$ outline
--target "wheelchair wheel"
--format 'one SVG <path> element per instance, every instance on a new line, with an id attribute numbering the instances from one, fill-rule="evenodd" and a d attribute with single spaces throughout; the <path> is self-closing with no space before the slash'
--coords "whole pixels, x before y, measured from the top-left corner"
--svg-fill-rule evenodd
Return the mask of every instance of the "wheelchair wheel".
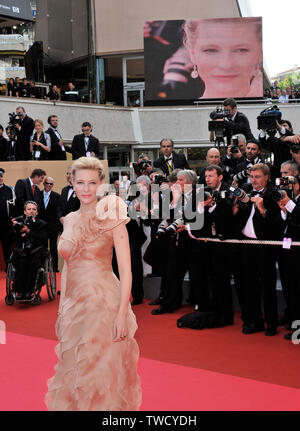
<path id="1" fill-rule="evenodd" d="M 49 300 L 53 300 L 55 298 L 56 294 L 56 274 L 53 269 L 54 266 L 52 257 L 49 257 L 46 262 L 45 272 L 46 282 L 47 291 Z"/>
<path id="2" fill-rule="evenodd" d="M 41 296 L 38 294 L 37 294 L 34 299 L 32 303 L 34 305 L 40 305 L 42 300 Z"/>
<path id="3" fill-rule="evenodd" d="M 12 305 L 14 301 L 14 299 L 12 293 L 12 287 L 14 275 L 14 268 L 12 264 L 13 263 L 8 263 L 6 277 L 6 291 L 5 303 L 8 305 Z M 11 300 L 11 296 L 12 298 L 12 303 Z M 7 301 L 6 298 L 7 298 L 8 298 Z"/>
<path id="4" fill-rule="evenodd" d="M 9 306 L 14 304 L 14 298 L 12 294 L 7 295 L 5 297 L 5 301 L 6 305 L 10 305 Z"/>

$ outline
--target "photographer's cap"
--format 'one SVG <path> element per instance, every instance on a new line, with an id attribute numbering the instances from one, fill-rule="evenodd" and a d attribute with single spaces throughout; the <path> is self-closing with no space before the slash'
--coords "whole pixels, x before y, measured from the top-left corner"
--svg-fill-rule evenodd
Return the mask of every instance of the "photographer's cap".
<path id="1" fill-rule="evenodd" d="M 3 177 L 3 176 L 5 172 L 6 171 L 2 168 L 0 168 L 0 176 Z"/>

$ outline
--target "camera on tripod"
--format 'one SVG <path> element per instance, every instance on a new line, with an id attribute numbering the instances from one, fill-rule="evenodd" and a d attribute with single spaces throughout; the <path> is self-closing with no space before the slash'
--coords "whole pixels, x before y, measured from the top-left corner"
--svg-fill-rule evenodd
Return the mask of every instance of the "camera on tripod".
<path id="1" fill-rule="evenodd" d="M 277 122 L 281 120 L 282 114 L 277 105 L 275 105 L 270 107 L 263 110 L 257 118 L 258 129 L 263 129 L 267 131 L 272 133 L 277 131 Z"/>
<path id="2" fill-rule="evenodd" d="M 211 120 L 208 123 L 208 130 L 210 131 L 217 132 L 215 133 L 222 131 L 222 134 L 224 129 L 224 119 L 228 117 L 230 113 L 228 112 L 230 111 L 225 109 L 221 106 L 217 106 L 215 111 L 210 112 L 210 116 Z M 219 120 L 223 120 L 223 121 L 217 121 Z"/>

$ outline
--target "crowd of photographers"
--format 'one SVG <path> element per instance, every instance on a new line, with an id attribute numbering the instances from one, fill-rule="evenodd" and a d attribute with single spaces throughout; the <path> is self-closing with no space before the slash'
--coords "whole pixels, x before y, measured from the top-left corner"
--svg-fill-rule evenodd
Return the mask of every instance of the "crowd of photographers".
<path id="1" fill-rule="evenodd" d="M 195 306 L 194 312 L 182 316 L 177 323 L 179 327 L 207 328 L 233 325 L 234 317 L 232 295 L 232 282 L 235 287 L 241 311 L 242 333 L 247 334 L 264 331 L 267 336 L 276 335 L 278 326 L 283 324 L 291 331 L 284 335 L 286 339 L 292 339 L 294 331 L 293 322 L 300 320 L 300 306 L 299 265 L 300 249 L 297 243 L 300 239 L 300 188 L 299 184 L 300 136 L 294 133 L 290 122 L 281 118 L 279 109 L 264 110 L 258 118 L 260 132 L 257 140 L 252 134 L 247 117 L 237 110 L 236 102 L 232 99 L 226 99 L 222 108 L 212 113 L 209 129 L 216 145 L 207 151 L 207 166 L 194 172 L 190 169 L 185 157 L 174 152 L 172 139 L 163 139 L 160 144 L 162 156 L 152 163 L 147 155 L 141 155 L 135 167 L 137 178 L 131 185 L 127 194 L 129 213 L 135 234 L 135 251 L 133 255 L 133 276 L 136 280 L 133 304 L 141 304 L 143 297 L 142 278 L 134 273 L 134 268 L 141 259 L 141 246 L 144 240 L 142 226 L 151 226 L 151 241 L 144 255 L 144 261 L 152 265 L 153 274 L 161 277 L 160 296 L 150 303 L 159 307 L 151 311 L 153 315 L 169 313 L 180 308 L 182 303 L 182 285 L 185 274 L 189 271 L 189 302 Z M 285 314 L 278 319 L 277 292 L 277 265 L 279 269 L 281 284 L 286 305 Z M 225 154 L 222 160 L 220 152 L 224 143 Z"/>
<path id="2" fill-rule="evenodd" d="M 129 235 L 132 263 L 132 305 L 143 303 L 143 260 L 152 267 L 152 276 L 161 276 L 160 294 L 150 304 L 159 306 L 151 311 L 153 315 L 168 313 L 180 308 L 182 303 L 182 285 L 185 274 L 189 270 L 189 303 L 194 305 L 195 310 L 179 319 L 177 323 L 179 327 L 210 328 L 233 324 L 232 282 L 235 287 L 239 302 L 243 324 L 242 331 L 247 335 L 263 330 L 267 336 L 276 335 L 279 323 L 292 330 L 284 336 L 290 340 L 294 334 L 292 323 L 300 318 L 299 261 L 300 249 L 295 242 L 300 241 L 299 184 L 300 136 L 294 133 L 290 121 L 281 118 L 281 112 L 275 107 L 264 110 L 258 118 L 259 135 L 256 139 L 252 134 L 247 116 L 238 111 L 235 99 L 225 99 L 222 107 L 211 113 L 209 122 L 210 138 L 213 143 L 206 156 L 207 167 L 191 170 L 185 156 L 175 152 L 172 139 L 163 139 L 160 143 L 161 156 L 153 162 L 143 153 L 133 165 L 137 180 L 131 183 L 128 179 L 121 184 L 116 181 L 113 186 L 114 190 L 127 201 L 130 220 L 127 226 Z M 57 129 L 57 116 L 48 116 L 49 128 L 44 134 L 39 119 L 33 125 L 23 107 L 17 107 L 16 114 L 11 114 L 9 129 L 11 147 L 15 147 L 26 138 L 26 146 L 20 146 L 24 151 L 19 158 L 10 158 L 4 160 L 29 160 L 31 153 L 43 160 L 55 146 L 64 157 L 56 156 L 55 160 L 66 160 L 64 144 Z M 73 159 L 83 156 L 99 156 L 99 141 L 91 135 L 92 126 L 87 122 L 82 124 L 82 134 L 74 137 L 71 149 Z M 286 305 L 285 314 L 278 320 L 276 283 L 277 279 L 276 266 L 278 266 Z M 73 192 L 70 184 L 60 196 L 68 202 Z M 142 258 L 142 247 L 148 235 L 150 242 Z M 31 206 L 35 201 L 29 177 L 28 192 L 32 193 Z M 59 229 L 59 220 L 55 209 L 57 226 L 55 244 Z M 49 198 L 46 184 L 42 196 Z M 114 269 L 117 274 L 116 262 L 113 258 Z M 26 129 L 30 121 L 31 132 Z M 263 298 L 263 313 L 260 307 Z"/>

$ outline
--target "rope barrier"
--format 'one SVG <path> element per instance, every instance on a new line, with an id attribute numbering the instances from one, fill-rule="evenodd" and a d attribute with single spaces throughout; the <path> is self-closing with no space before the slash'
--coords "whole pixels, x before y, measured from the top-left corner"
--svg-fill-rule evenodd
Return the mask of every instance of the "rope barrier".
<path id="1" fill-rule="evenodd" d="M 198 241 L 202 241 L 206 243 L 208 242 L 223 243 L 235 244 L 268 245 L 274 245 L 283 247 L 284 242 L 282 239 L 281 241 L 275 240 L 269 240 L 245 239 L 239 240 L 241 239 L 226 239 L 222 240 L 217 238 L 208 238 L 210 237 L 204 238 L 198 238 L 194 236 L 191 232 L 190 226 L 188 224 L 187 226 L 187 230 L 189 237 Z M 288 249 L 292 246 L 300 246 L 300 242 L 298 241 L 290 242 Z"/>

